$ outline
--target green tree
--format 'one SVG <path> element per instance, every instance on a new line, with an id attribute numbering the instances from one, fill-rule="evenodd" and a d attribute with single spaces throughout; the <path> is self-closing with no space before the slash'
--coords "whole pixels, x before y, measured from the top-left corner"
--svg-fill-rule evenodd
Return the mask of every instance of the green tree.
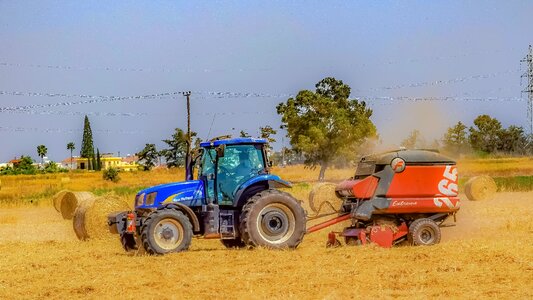
<path id="1" fill-rule="evenodd" d="M 467 126 L 461 122 L 459 122 L 453 126 L 448 128 L 442 140 L 444 147 L 445 151 L 454 154 L 462 154 L 468 151 L 469 143 L 468 133 L 467 130 Z"/>
<path id="2" fill-rule="evenodd" d="M 349 99 L 350 87 L 341 81 L 329 76 L 317 83 L 315 91 L 303 90 L 299 92 L 295 98 L 289 98 L 286 103 L 280 103 L 277 107 L 277 111 L 282 117 L 282 128 L 286 129 L 292 146 L 295 151 L 304 155 L 306 165 L 312 167 L 320 166 L 319 180 L 323 180 L 326 170 L 336 159 L 344 157 L 354 157 L 358 150 L 358 145 L 368 137 L 375 135 L 376 129 L 370 118 L 372 114 L 372 110 L 366 107 L 366 102 Z"/>
<path id="3" fill-rule="evenodd" d="M 500 138 L 502 134 L 502 125 L 497 119 L 493 118 L 488 115 L 479 115 L 474 121 L 474 126 L 470 127 L 469 130 L 470 133 L 469 140 L 471 146 L 474 150 L 481 151 L 488 153 L 493 153 L 501 147 Z"/>
<path id="4" fill-rule="evenodd" d="M 149 144 L 147 143 L 144 148 L 139 152 L 135 155 L 137 155 L 140 162 L 142 162 L 142 163 L 144 170 L 149 170 L 154 167 L 160 155 L 156 148 L 155 144 Z"/>
<path id="5" fill-rule="evenodd" d="M 246 132 L 247 131 L 241 130 L 239 136 L 239 137 L 244 138 L 249 138 L 252 136 Z"/>
<path id="6" fill-rule="evenodd" d="M 98 148 L 97 147 L 96 162 L 96 168 L 94 168 L 98 171 L 102 170 L 101 169 L 101 156 Z"/>
<path id="7" fill-rule="evenodd" d="M 72 168 L 73 158 L 73 152 L 75 149 L 75 143 L 73 142 L 69 142 L 67 145 L 67 150 L 70 150 L 70 168 Z"/>
<path id="8" fill-rule="evenodd" d="M 106 180 L 116 183 L 121 180 L 120 179 L 119 170 L 113 167 L 111 167 L 109 168 L 104 170 L 102 174 L 103 179 Z"/>
<path id="9" fill-rule="evenodd" d="M 28 156 L 21 156 L 18 163 L 14 164 L 14 167 L 13 167 L 15 174 L 21 174 L 32 175 L 36 173 L 36 170 L 34 165 L 33 164 L 34 162 L 32 158 Z"/>
<path id="10" fill-rule="evenodd" d="M 523 128 L 512 125 L 505 129 L 502 130 L 499 137 L 500 141 L 499 150 L 505 152 L 510 153 L 525 154 L 527 151 L 527 137 L 525 133 Z"/>
<path id="11" fill-rule="evenodd" d="M 80 157 L 89 159 L 88 160 L 88 164 L 89 164 L 88 168 L 89 170 L 93 170 L 95 168 L 93 160 L 94 156 L 94 149 L 92 133 L 90 122 L 87 116 L 85 116 L 84 123 L 83 137 L 80 155 Z"/>
<path id="12" fill-rule="evenodd" d="M 166 162 L 168 168 L 184 166 L 187 147 L 187 134 L 181 128 L 176 128 L 174 133 L 170 139 L 164 140 L 162 141 L 167 144 L 168 148 L 162 150 L 161 155 L 165 158 Z M 197 133 L 191 131 L 191 139 L 197 136 Z"/>
<path id="13" fill-rule="evenodd" d="M 272 149 L 272 144 L 276 142 L 276 139 L 272 137 L 272 136 L 277 134 L 277 130 L 275 130 L 269 125 L 264 126 L 266 127 L 260 127 L 260 135 L 259 137 L 267 140 L 268 144 L 267 144 L 266 148 L 270 150 Z"/>
<path id="14" fill-rule="evenodd" d="M 47 147 L 44 145 L 38 145 L 37 147 L 37 151 L 38 155 L 41 159 L 41 164 L 45 165 L 44 164 L 44 156 L 48 155 L 47 154 Z"/>

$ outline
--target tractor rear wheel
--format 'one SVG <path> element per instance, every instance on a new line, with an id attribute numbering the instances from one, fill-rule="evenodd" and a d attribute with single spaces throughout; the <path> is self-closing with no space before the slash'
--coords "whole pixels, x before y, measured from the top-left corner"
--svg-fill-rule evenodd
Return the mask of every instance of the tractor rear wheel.
<path id="1" fill-rule="evenodd" d="M 181 211 L 166 208 L 166 209 L 157 210 L 149 214 L 144 221 L 141 231 L 141 240 L 145 250 L 150 254 L 163 254 L 184 251 L 189 248 L 193 235 L 191 221 Z"/>
<path id="2" fill-rule="evenodd" d="M 277 249 L 288 248 L 296 248 L 301 242 L 306 231 L 306 217 L 303 209 L 297 200 L 287 193 L 272 189 L 269 189 L 258 193 L 251 197 L 244 206 L 241 214 L 240 225 L 241 239 L 248 245 L 253 247 L 260 246 Z"/>
<path id="3" fill-rule="evenodd" d="M 426 218 L 421 218 L 412 222 L 409 227 L 408 239 L 414 245 L 422 245 L 426 246 L 438 244 L 441 239 L 441 232 L 439 227 L 436 222 L 430 219 Z"/>
<path id="4" fill-rule="evenodd" d="M 221 242 L 226 248 L 242 248 L 246 246 L 246 244 L 239 238 L 235 238 L 237 239 L 222 239 Z"/>

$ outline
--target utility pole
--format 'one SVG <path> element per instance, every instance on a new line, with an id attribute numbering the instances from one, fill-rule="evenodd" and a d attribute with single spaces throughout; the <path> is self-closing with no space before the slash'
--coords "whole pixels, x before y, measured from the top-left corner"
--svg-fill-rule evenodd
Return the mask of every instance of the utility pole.
<path id="1" fill-rule="evenodd" d="M 192 180 L 192 175 L 193 175 L 190 169 L 191 159 L 191 140 L 190 119 L 190 98 L 191 92 L 189 91 L 187 92 L 183 92 L 183 95 L 186 96 L 187 112 L 187 142 L 186 140 L 187 147 L 185 161 L 185 166 L 186 170 L 185 175 L 185 180 Z"/>
<path id="2" fill-rule="evenodd" d="M 529 143 L 533 143 L 533 52 L 532 45 L 529 45 L 529 50 L 527 55 L 520 61 L 526 64 L 526 69 L 525 73 L 521 75 L 521 78 L 526 78 L 527 84 L 526 88 L 522 92 L 528 94 L 528 107 L 527 112 L 529 124 L 529 136 L 530 140 Z"/>

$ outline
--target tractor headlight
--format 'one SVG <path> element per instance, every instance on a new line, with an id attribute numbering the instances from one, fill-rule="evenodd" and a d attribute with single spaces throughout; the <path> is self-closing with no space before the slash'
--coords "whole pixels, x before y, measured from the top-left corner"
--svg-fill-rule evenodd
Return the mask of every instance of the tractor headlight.
<path id="1" fill-rule="evenodd" d="M 146 197 L 145 204 L 148 205 L 153 205 L 157 194 L 157 192 L 151 192 L 153 193 L 149 193 Z"/>
<path id="2" fill-rule="evenodd" d="M 142 205 L 144 201 L 144 198 L 145 194 L 143 193 L 141 194 L 136 196 L 135 201 L 135 207 Z"/>

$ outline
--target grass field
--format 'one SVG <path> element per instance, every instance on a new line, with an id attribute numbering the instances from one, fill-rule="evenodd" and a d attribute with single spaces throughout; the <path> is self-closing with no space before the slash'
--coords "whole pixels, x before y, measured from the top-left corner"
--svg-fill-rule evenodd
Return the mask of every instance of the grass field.
<path id="1" fill-rule="evenodd" d="M 462 196 L 462 207 L 459 213 L 457 226 L 442 228 L 443 240 L 439 245 L 429 247 L 415 247 L 403 246 L 390 249 L 382 249 L 375 246 L 324 248 L 328 229 L 308 235 L 297 250 L 273 251 L 264 249 L 244 250 L 225 250 L 217 240 L 194 240 L 190 251 L 161 257 L 133 256 L 124 253 L 116 236 L 110 236 L 106 239 L 83 242 L 77 240 L 70 221 L 63 220 L 51 206 L 49 199 L 54 192 L 61 189 L 90 190 L 99 194 L 112 192 L 130 201 L 139 187 L 183 179 L 183 170 L 160 170 L 155 172 L 121 173 L 122 180 L 116 184 L 103 181 L 99 173 L 75 173 L 56 175 L 1 177 L 0 204 L 0 299 L 27 298 L 78 298 L 101 299 L 122 298 L 173 299 L 194 298 L 263 299 L 267 298 L 282 299 L 409 298 L 419 299 L 436 298 L 482 298 L 533 299 L 533 192 L 501 192 L 492 200 L 477 202 L 468 201 Z M 514 183 L 508 175 L 528 175 L 524 164 L 532 163 L 527 158 L 501 164 L 503 172 L 493 169 L 491 164 L 461 163 L 460 172 L 471 176 L 487 172 Z M 317 170 L 304 170 L 300 166 L 274 170 L 281 176 L 298 183 L 291 191 L 297 198 L 305 200 L 313 184 Z M 328 180 L 337 181 L 350 176 L 353 170 L 329 170 L 326 174 Z M 511 173 L 513 166 L 519 171 Z"/>
<path id="2" fill-rule="evenodd" d="M 428 298 L 510 298 L 527 299 L 533 297 L 533 202 L 533 193 L 500 193 L 495 200 L 480 202 L 464 201 L 456 227 L 443 228 L 443 241 L 438 245 L 430 247 L 402 247 L 383 249 L 371 246 L 328 249 L 324 247 L 327 230 L 309 235 L 298 249 L 290 251 L 250 250 L 226 250 L 215 240 L 194 240 L 190 251 L 160 257 L 130 256 L 123 252 L 116 238 L 85 242 L 77 241 L 69 221 L 62 220 L 52 207 L 37 207 L 4 209 L 0 211 L 0 267 L 0 298 L 88 298 L 93 299 L 132 298 L 165 299 L 201 298 L 305 299 L 386 298 L 393 297 L 423 299 Z"/>

